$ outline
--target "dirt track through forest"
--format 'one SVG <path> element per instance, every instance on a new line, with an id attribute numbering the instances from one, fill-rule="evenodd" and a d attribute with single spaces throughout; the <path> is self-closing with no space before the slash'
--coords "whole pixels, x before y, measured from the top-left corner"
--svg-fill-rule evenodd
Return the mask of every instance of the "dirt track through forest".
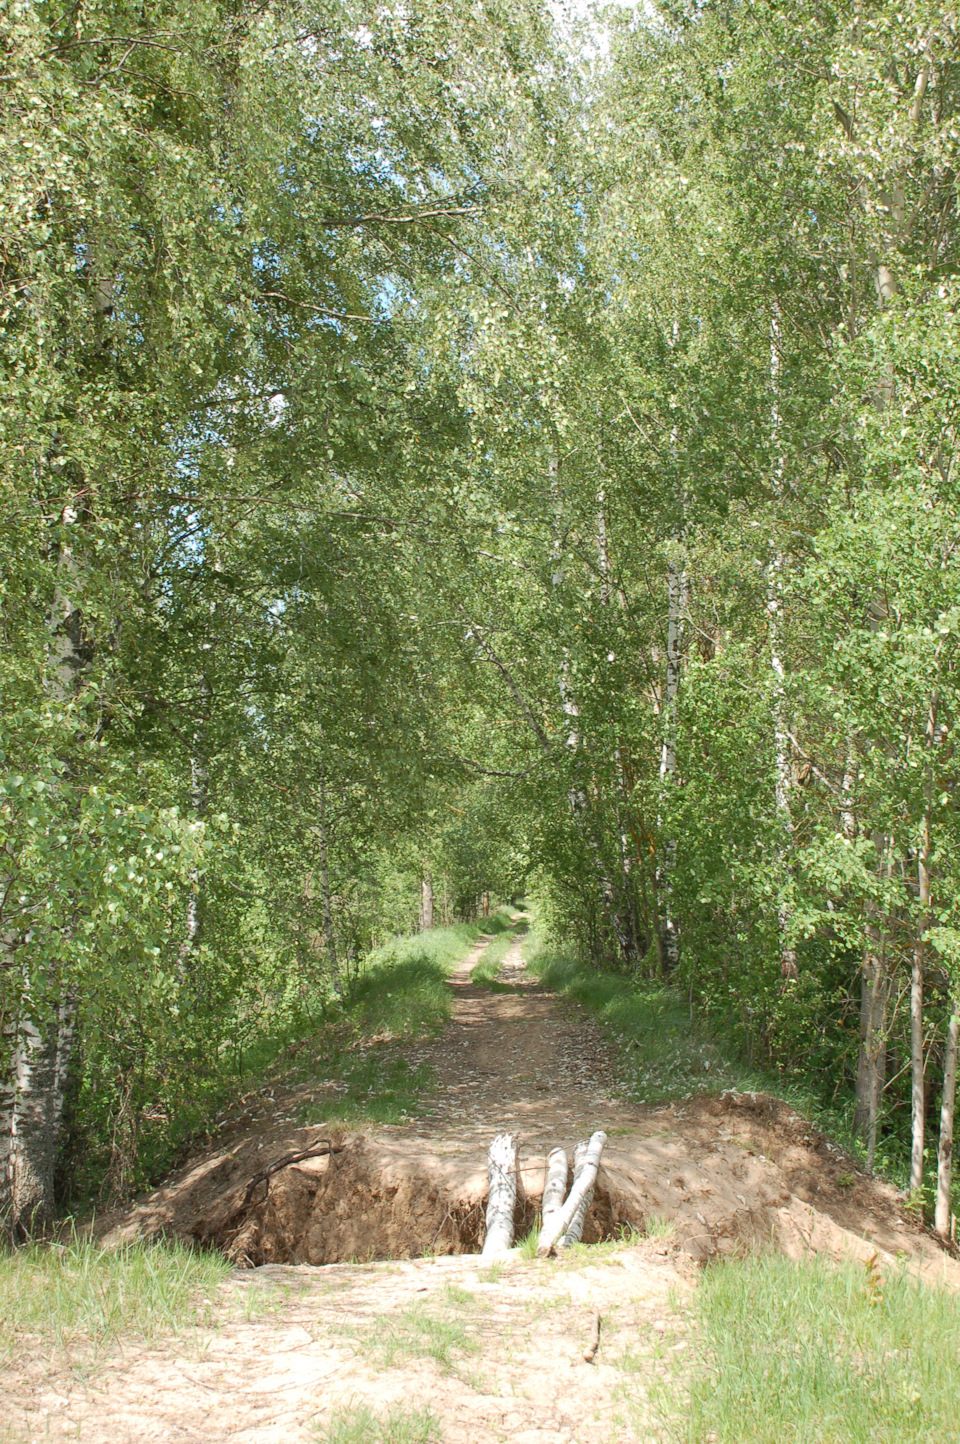
<path id="1" fill-rule="evenodd" d="M 238 1209 L 250 1177 L 266 1161 L 330 1135 L 330 1128 L 298 1128 L 269 1117 L 226 1133 L 115 1225 L 114 1239 L 165 1231 L 226 1246 L 260 1266 L 238 1270 L 209 1303 L 207 1324 L 152 1346 L 125 1341 L 91 1374 L 37 1356 L 2 1379 L 12 1439 L 80 1439 L 91 1444 L 226 1440 L 263 1444 L 319 1439 L 334 1409 L 432 1411 L 443 1444 L 582 1444 L 659 1438 L 651 1396 L 681 1368 L 689 1337 L 688 1303 L 699 1260 L 772 1242 L 791 1254 L 907 1255 L 917 1266 L 955 1283 L 956 1266 L 901 1218 L 895 1192 L 864 1175 L 784 1104 L 747 1094 L 647 1109 L 617 1097 L 615 1060 L 595 1022 L 545 990 L 524 972 L 518 939 L 501 965 L 499 991 L 469 981 L 485 939 L 455 972 L 453 1018 L 438 1039 L 410 1048 L 410 1062 L 431 1064 L 438 1088 L 408 1125 L 337 1132 L 342 1155 L 308 1160 L 275 1176 L 267 1202 L 246 1213 Z M 511 1259 L 493 1267 L 479 1259 L 487 1143 L 499 1127 L 520 1134 L 521 1221 L 533 1222 L 548 1150 L 572 1144 L 600 1125 L 611 1135 L 584 1248 L 560 1260 Z M 630 1226 L 641 1231 L 655 1220 L 670 1220 L 668 1236 L 622 1238 Z M 582 1356 L 599 1313 L 602 1343 L 594 1363 Z M 385 1262 L 316 1264 L 317 1260 L 391 1255 Z"/>

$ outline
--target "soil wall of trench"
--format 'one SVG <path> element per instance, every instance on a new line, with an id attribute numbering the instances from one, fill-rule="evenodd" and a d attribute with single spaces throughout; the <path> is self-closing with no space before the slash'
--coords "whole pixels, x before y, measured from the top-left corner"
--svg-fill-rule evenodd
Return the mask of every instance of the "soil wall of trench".
<path id="1" fill-rule="evenodd" d="M 774 1248 L 796 1256 L 815 1251 L 839 1257 L 906 1256 L 922 1270 L 960 1285 L 960 1265 L 904 1213 L 898 1191 L 869 1175 L 784 1103 L 764 1095 L 745 1094 L 701 1099 L 649 1112 L 638 1131 L 610 1137 L 583 1235 L 586 1244 L 648 1230 L 652 1220 L 672 1224 L 673 1245 L 702 1263 L 717 1256 Z M 106 1242 L 165 1235 L 221 1250 L 241 1267 L 283 1263 L 315 1265 L 479 1252 L 482 1245 L 487 1187 L 485 1156 L 453 1144 L 419 1138 L 397 1129 L 391 1136 L 309 1129 L 243 1135 L 197 1156 L 160 1188 L 123 1215 L 102 1222 Z M 548 1149 L 561 1143 L 572 1154 L 573 1139 L 520 1140 L 516 1237 L 521 1238 L 537 1221 Z M 319 1147 L 327 1139 L 337 1151 L 288 1164 L 251 1188 L 252 1181 L 288 1154 Z"/>

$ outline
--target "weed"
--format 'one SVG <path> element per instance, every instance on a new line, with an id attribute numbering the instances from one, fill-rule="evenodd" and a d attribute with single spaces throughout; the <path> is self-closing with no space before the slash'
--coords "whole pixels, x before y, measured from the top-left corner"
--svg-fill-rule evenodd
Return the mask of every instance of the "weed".
<path id="1" fill-rule="evenodd" d="M 646 1218 L 644 1226 L 644 1236 L 650 1238 L 670 1238 L 675 1234 L 676 1228 L 675 1220 L 656 1215 L 651 1215 Z"/>
<path id="2" fill-rule="evenodd" d="M 320 1427 L 316 1438 L 324 1444 L 440 1444 L 440 1420 L 431 1410 L 409 1410 L 399 1406 L 379 1416 L 364 1404 L 352 1407 L 334 1409 L 327 1424 Z"/>
<path id="3" fill-rule="evenodd" d="M 477 1275 L 479 1281 L 493 1284 L 499 1282 L 505 1272 L 505 1265 L 503 1261 L 498 1260 L 493 1262 L 481 1273 Z"/>
<path id="4" fill-rule="evenodd" d="M 536 1257 L 540 1231 L 540 1224 L 538 1220 L 527 1234 L 519 1241 L 514 1250 L 517 1256 L 530 1261 Z"/>
<path id="5" fill-rule="evenodd" d="M 479 1304 L 475 1294 L 457 1284 L 449 1283 L 444 1286 L 443 1293 L 444 1302 L 451 1305 L 475 1307 Z"/>
<path id="6" fill-rule="evenodd" d="M 162 1332 L 205 1321 L 210 1294 L 232 1269 L 221 1255 L 197 1252 L 175 1242 L 154 1245 L 139 1243 L 108 1251 L 75 1236 L 65 1245 L 31 1244 L 0 1257 L 0 1359 L 10 1359 L 17 1348 L 92 1346 L 95 1350 L 127 1333 L 150 1339 Z"/>

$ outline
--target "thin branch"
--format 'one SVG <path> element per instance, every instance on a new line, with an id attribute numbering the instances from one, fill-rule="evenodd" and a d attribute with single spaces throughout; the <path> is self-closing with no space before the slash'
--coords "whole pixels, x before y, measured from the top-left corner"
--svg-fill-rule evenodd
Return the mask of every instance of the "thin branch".
<path id="1" fill-rule="evenodd" d="M 532 770 L 531 768 L 521 772 L 497 770 L 487 768 L 471 759 L 465 758 L 455 753 L 450 753 L 453 759 L 463 765 L 469 767 L 485 776 L 519 779 L 527 778 Z"/>
<path id="2" fill-rule="evenodd" d="M 472 216 L 481 214 L 481 207 L 476 206 L 440 208 L 400 215 L 377 213 L 354 217 L 325 217 L 320 219 L 319 224 L 329 228 L 348 228 L 357 226 L 379 224 L 412 224 L 433 218 L 459 216 Z"/>
<path id="3" fill-rule="evenodd" d="M 308 302 L 297 299 L 276 291 L 264 291 L 259 293 L 262 296 L 280 299 L 290 304 L 302 307 L 328 317 L 340 320 L 354 320 L 375 323 L 376 318 L 366 315 L 340 312 Z"/>
<path id="4" fill-rule="evenodd" d="M 478 627 L 467 619 L 472 632 L 489 661 L 494 665 L 501 675 L 524 717 L 545 753 L 552 754 L 552 746 L 544 731 L 505 664 L 489 645 Z"/>

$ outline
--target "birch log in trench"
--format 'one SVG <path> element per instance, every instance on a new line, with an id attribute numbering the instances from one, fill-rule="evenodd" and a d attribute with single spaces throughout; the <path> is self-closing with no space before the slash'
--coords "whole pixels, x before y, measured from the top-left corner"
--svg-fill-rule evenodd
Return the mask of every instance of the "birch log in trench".
<path id="1" fill-rule="evenodd" d="M 509 1134 L 500 1132 L 492 1141 L 488 1154 L 488 1170 L 489 1188 L 486 1215 L 486 1232 L 481 1256 L 490 1256 L 510 1251 L 514 1237 L 514 1218 L 517 1188 L 516 1171 L 516 1139 Z"/>
<path id="2" fill-rule="evenodd" d="M 546 1226 L 549 1220 L 562 1209 L 567 1187 L 568 1165 L 567 1155 L 564 1149 L 556 1148 L 550 1154 L 547 1161 L 547 1170 L 541 1205 L 541 1218 L 542 1226 Z"/>
<path id="3" fill-rule="evenodd" d="M 556 1245 L 559 1250 L 581 1241 L 585 1219 L 593 1198 L 594 1187 L 592 1184 L 582 1196 L 575 1212 L 565 1232 Z M 584 1140 L 576 1144 L 574 1154 L 574 1167 L 573 1190 L 577 1187 L 585 1166 L 590 1145 Z"/>
<path id="4" fill-rule="evenodd" d="M 552 1252 L 557 1243 L 567 1232 L 584 1197 L 594 1189 L 606 1136 L 605 1132 L 598 1130 L 591 1137 L 579 1179 L 575 1180 L 562 1210 L 552 1216 L 550 1222 L 541 1229 L 537 1252 L 537 1257 L 546 1257 Z"/>

